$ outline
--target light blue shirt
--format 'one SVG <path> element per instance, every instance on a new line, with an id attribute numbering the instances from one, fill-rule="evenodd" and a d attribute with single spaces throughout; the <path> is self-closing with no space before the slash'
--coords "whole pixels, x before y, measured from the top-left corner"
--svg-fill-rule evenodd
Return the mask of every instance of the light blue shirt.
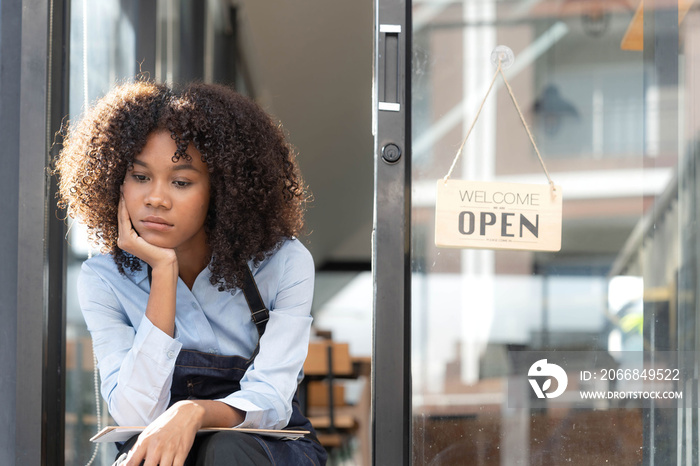
<path id="1" fill-rule="evenodd" d="M 119 425 L 148 425 L 167 409 L 175 362 L 181 348 L 224 355 L 250 356 L 256 346 L 258 335 L 242 290 L 220 292 L 209 283 L 210 271 L 206 267 L 197 277 L 191 290 L 178 278 L 176 301 L 175 334 L 173 339 L 153 325 L 145 315 L 150 287 L 145 262 L 141 271 L 120 275 L 111 255 L 98 255 L 84 262 L 78 281 L 78 293 L 81 309 L 91 335 L 102 381 L 101 392 L 108 404 L 109 412 Z M 313 293 L 314 265 L 310 253 L 297 239 L 286 240 L 277 251 L 252 271 L 264 303 L 271 312 L 258 355 L 241 380 L 241 389 L 220 400 L 247 413 L 242 427 L 278 429 L 287 425 L 292 412 L 291 401 L 302 376 L 302 367 L 307 354 L 311 322 L 310 311 Z"/>

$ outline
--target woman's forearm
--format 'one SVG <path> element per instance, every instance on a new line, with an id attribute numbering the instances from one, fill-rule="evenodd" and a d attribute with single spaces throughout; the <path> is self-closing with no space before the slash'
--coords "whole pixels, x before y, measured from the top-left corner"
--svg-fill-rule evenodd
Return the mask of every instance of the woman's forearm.
<path id="1" fill-rule="evenodd" d="M 172 408 L 181 409 L 187 409 L 194 408 L 194 419 L 196 419 L 198 428 L 209 427 L 232 427 L 241 424 L 245 417 L 245 413 L 222 402 L 211 400 L 185 400 L 175 404 Z M 186 405 L 192 405 L 191 407 Z"/>
<path id="2" fill-rule="evenodd" d="M 177 283 L 179 270 L 177 260 L 175 259 L 158 265 L 152 269 L 151 288 L 146 310 L 146 317 L 159 329 L 171 337 L 174 337 L 175 329 L 176 295 Z"/>
<path id="3" fill-rule="evenodd" d="M 118 223 L 119 235 L 117 239 L 117 246 L 124 251 L 129 253 L 149 264 L 152 269 L 151 288 L 145 314 L 148 319 L 158 328 L 170 337 L 174 337 L 175 323 L 176 289 L 179 271 L 178 259 L 173 249 L 159 247 L 149 243 L 140 236 L 134 228 L 126 204 L 123 193 L 118 204 Z"/>

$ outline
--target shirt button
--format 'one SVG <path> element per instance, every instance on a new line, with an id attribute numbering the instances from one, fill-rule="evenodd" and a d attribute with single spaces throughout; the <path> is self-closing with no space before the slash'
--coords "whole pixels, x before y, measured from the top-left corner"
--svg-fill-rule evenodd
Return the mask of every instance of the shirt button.
<path id="1" fill-rule="evenodd" d="M 198 309 L 198 307 L 196 303 L 191 303 L 192 308 L 194 309 Z"/>
<path id="2" fill-rule="evenodd" d="M 174 351 L 171 350 L 167 352 L 167 356 L 169 359 L 173 359 L 175 355 Z"/>

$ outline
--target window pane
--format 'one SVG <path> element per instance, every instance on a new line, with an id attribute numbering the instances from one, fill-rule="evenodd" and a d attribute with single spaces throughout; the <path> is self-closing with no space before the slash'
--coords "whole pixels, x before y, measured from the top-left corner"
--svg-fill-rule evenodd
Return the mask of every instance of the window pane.
<path id="1" fill-rule="evenodd" d="M 413 275 L 413 464 L 483 464 L 687 464 L 697 463 L 697 419 L 681 408 L 691 408 L 697 393 L 692 377 L 673 386 L 688 384 L 684 399 L 643 405 L 606 399 L 586 403 L 573 400 L 585 386 L 610 391 L 627 385 L 585 379 L 581 371 L 591 370 L 586 358 L 597 355 L 614 370 L 643 369 L 641 356 L 661 358 L 665 351 L 696 351 L 697 176 L 698 82 L 700 75 L 700 12 L 683 1 L 679 9 L 646 10 L 643 30 L 640 13 L 620 2 L 511 2 L 483 1 L 445 2 L 427 0 L 413 3 L 413 170 L 412 231 Z M 554 183 L 563 190 L 562 250 L 558 252 L 435 248 L 435 183 L 446 175 L 483 102 L 481 113 L 450 179 L 547 184 L 547 179 L 502 78 L 498 76 L 487 100 L 483 100 L 497 69 L 491 62 L 491 52 L 501 43 L 512 48 L 516 62 L 504 72 Z M 561 396 L 569 404 L 547 397 L 541 401 L 533 383 L 551 395 L 554 379 L 534 379 L 519 359 L 526 354 L 569 355 L 568 387 Z"/>
<path id="2" fill-rule="evenodd" d="M 98 2 L 71 2 L 70 77 L 70 120 L 78 119 L 86 106 L 109 91 L 116 81 L 133 78 L 138 71 L 138 62 L 135 55 L 135 33 L 134 20 L 139 0 L 106 0 Z M 66 431 L 65 464 L 86 464 L 95 452 L 95 445 L 88 441 L 97 431 L 98 425 L 92 343 L 81 314 L 76 293 L 76 282 L 82 261 L 95 251 L 88 246 L 86 230 L 79 222 L 72 222 L 68 234 L 68 256 L 66 302 L 67 311 L 66 326 Z M 101 444 L 94 464 L 111 465 L 117 451 L 112 444 Z M 106 407 L 100 398 L 100 425 L 105 426 L 113 423 L 108 416 Z"/>

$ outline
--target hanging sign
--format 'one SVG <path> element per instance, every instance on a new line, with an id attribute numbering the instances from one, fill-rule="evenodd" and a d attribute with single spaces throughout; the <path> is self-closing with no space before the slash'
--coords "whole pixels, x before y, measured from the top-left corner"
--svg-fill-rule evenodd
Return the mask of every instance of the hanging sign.
<path id="1" fill-rule="evenodd" d="M 562 194 L 561 187 L 548 185 L 450 180 L 441 180 L 437 181 L 436 219 L 435 228 L 435 243 L 437 247 L 550 251 L 559 251 L 561 247 L 562 215 Z"/>
<path id="2" fill-rule="evenodd" d="M 503 70 L 514 63 L 513 51 L 505 46 L 498 46 L 492 52 L 491 61 L 497 68 L 486 94 L 446 176 L 437 182 L 435 240 L 437 247 L 550 251 L 559 251 L 561 247 L 562 219 L 562 192 L 560 187 L 554 185 L 532 135 Z M 549 182 L 545 185 L 450 180 L 451 175 L 480 114 L 486 100 L 499 74 L 500 74 Z"/>

